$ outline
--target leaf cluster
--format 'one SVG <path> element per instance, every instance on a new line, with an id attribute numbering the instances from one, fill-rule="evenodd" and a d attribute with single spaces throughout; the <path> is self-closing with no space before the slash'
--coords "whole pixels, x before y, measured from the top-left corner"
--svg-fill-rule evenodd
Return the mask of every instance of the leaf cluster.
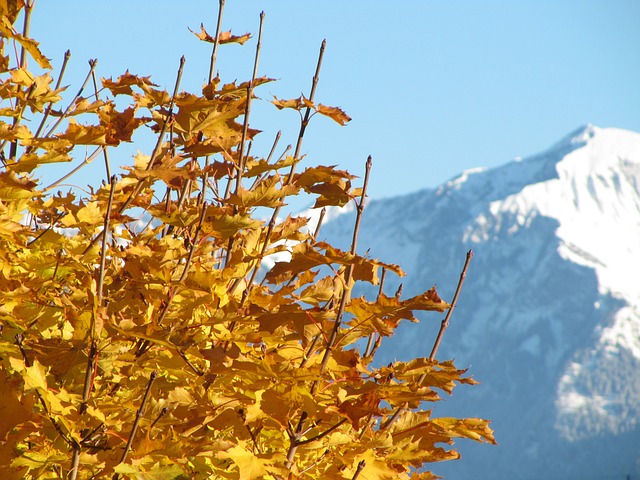
<path id="1" fill-rule="evenodd" d="M 457 458 L 458 454 L 448 447 L 458 437 L 494 443 L 487 420 L 435 417 L 421 406 L 461 383 L 475 383 L 450 362 L 422 358 L 375 368 L 373 361 L 378 345 L 404 320 L 415 322 L 415 310 L 443 312 L 450 307 L 433 289 L 410 299 L 384 295 L 381 271 L 403 275 L 401 268 L 356 253 L 356 239 L 348 252 L 319 241 L 306 216 L 277 216 L 288 198 L 304 192 L 316 197 L 316 207 L 341 206 L 354 201 L 361 215 L 366 187 L 353 188 L 354 176 L 333 166 L 307 167 L 296 173 L 301 157 L 298 153 L 277 159 L 249 155 L 246 145 L 259 131 L 247 127 L 253 89 L 272 80 L 258 76 L 245 83 L 223 84 L 216 76 L 197 94 L 178 91 L 180 71 L 174 94 L 159 89 L 149 78 L 127 72 L 116 78 L 102 78 L 102 94 L 78 95 L 64 108 L 63 92 L 38 44 L 12 27 L 24 4 L 5 0 L 0 2 L 0 153 L 3 163 L 0 176 L 0 464 L 6 478 L 91 478 L 95 477 L 273 479 L 306 478 L 415 479 L 432 477 L 417 471 L 427 463 Z M 102 154 L 109 174 L 108 155 L 145 125 L 157 133 L 157 146 L 84 196 L 41 184 L 37 173 L 47 164 L 63 164 L 86 155 L 86 145 L 95 148 L 92 158 Z M 274 101 L 276 107 L 321 113 L 344 125 L 350 118 L 341 110 L 304 98 Z M 199 39 L 212 43 L 246 42 L 248 35 L 208 34 L 203 27 Z M 378 298 L 350 298 L 356 281 L 380 286 Z M 36 76 L 26 67 L 29 56 L 46 73 Z M 259 218 L 257 210 L 267 208 L 274 212 L 270 221 Z M 13 62 L 9 56 L 14 46 L 27 52 Z M 129 106 L 119 111 L 114 98 L 123 97 Z M 281 258 L 267 269 L 266 258 Z"/>

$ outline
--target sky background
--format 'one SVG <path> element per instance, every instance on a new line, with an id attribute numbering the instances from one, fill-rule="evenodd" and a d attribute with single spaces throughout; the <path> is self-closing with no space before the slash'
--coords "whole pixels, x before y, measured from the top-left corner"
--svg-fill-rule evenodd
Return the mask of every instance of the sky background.
<path id="1" fill-rule="evenodd" d="M 394 196 L 438 185 L 468 168 L 501 165 L 516 157 L 537 154 L 585 123 L 640 131 L 640 2 L 636 0 L 404 1 L 286 1 L 226 0 L 223 28 L 237 34 L 252 32 L 255 37 L 243 46 L 227 45 L 219 50 L 217 68 L 223 82 L 250 79 L 261 10 L 266 11 L 259 74 L 279 79 L 255 91 L 264 100 L 253 104 L 251 126 L 263 130 L 251 152 L 267 156 L 277 130 L 284 132 L 278 152 L 295 143 L 299 126 L 295 111 L 279 112 L 268 100 L 308 95 L 320 44 L 326 38 L 327 46 L 315 101 L 343 108 L 353 119 L 345 128 L 321 116 L 312 120 L 303 144 L 304 165 L 338 165 L 360 176 L 367 156 L 372 154 L 374 163 L 369 193 L 374 199 Z M 98 58 L 98 76 L 115 78 L 126 71 L 152 77 L 153 81 L 171 92 L 181 54 L 187 57 L 182 87 L 197 94 L 207 78 L 212 45 L 199 41 L 187 28 L 198 30 L 201 22 L 214 35 L 218 8 L 218 0 L 54 1 L 37 0 L 30 31 L 58 72 L 65 50 L 73 52 L 64 82 L 74 94 L 87 73 L 89 58 Z M 99 159 L 70 181 L 77 185 L 93 184 L 104 175 L 104 167 Z M 132 153 L 125 150 L 111 162 L 126 165 Z M 148 154 L 153 146 L 142 140 L 134 146 Z M 71 168 L 65 165 L 57 167 L 62 174 Z"/>

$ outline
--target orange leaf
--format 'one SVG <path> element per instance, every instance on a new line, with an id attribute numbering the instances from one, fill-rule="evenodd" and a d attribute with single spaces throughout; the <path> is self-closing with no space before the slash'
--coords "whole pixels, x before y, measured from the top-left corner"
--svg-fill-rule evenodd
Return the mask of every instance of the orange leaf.
<path id="1" fill-rule="evenodd" d="M 231 34 L 231 31 L 227 31 L 225 32 L 221 32 L 218 37 L 218 44 L 236 43 L 243 44 L 251 38 L 251 34 L 247 33 L 243 35 L 237 36 Z M 197 33 L 189 28 L 189 32 L 190 31 L 201 40 L 207 42 L 211 43 L 215 43 L 215 38 L 208 33 L 205 29 L 203 24 L 201 24 L 201 32 Z"/>

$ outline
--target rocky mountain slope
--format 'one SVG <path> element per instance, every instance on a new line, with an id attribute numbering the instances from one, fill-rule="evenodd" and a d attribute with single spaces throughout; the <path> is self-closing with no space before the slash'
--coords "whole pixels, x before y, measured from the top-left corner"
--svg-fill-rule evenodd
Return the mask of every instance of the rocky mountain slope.
<path id="1" fill-rule="evenodd" d="M 462 294 L 438 355 L 440 359 L 455 358 L 457 367 L 470 367 L 469 373 L 483 384 L 475 387 L 459 387 L 451 397 L 435 406 L 434 415 L 477 416 L 492 419 L 499 447 L 459 443 L 463 460 L 433 466 L 433 471 L 452 479 L 481 478 L 503 479 L 572 478 L 640 478 L 640 134 L 617 129 L 602 129 L 589 125 L 574 132 L 543 153 L 492 169 L 467 171 L 438 188 L 368 203 L 359 239 L 360 251 L 370 248 L 370 255 L 402 266 L 407 272 L 403 297 L 419 293 L 436 283 L 442 298 L 451 299 L 467 250 L 475 252 Z M 382 355 L 388 360 L 428 355 L 441 319 L 431 314 L 419 324 L 405 324 L 397 335 L 383 342 Z M 351 213 L 342 213 L 324 225 L 320 236 L 344 247 L 350 242 L 353 221 Z M 401 279 L 389 279 L 385 290 L 392 293 Z"/>

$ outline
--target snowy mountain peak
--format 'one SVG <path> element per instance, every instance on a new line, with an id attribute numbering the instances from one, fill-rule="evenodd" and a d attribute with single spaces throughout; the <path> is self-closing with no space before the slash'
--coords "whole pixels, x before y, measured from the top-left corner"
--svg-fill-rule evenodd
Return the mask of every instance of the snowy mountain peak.
<path id="1" fill-rule="evenodd" d="M 532 478 L 597 478 L 593 475 L 640 474 L 640 352 L 640 290 L 637 279 L 640 268 L 640 134 L 624 130 L 586 125 L 563 138 L 544 152 L 494 168 L 468 170 L 437 188 L 367 204 L 358 243 L 382 260 L 400 264 L 407 273 L 404 286 L 405 295 L 417 294 L 437 282 L 441 297 L 451 299 L 465 252 L 472 248 L 475 253 L 464 288 L 441 350 L 444 359 L 455 357 L 457 366 L 466 367 L 482 385 L 456 395 L 444 405 L 445 414 L 476 416 L 492 419 L 500 447 L 494 450 L 461 446 L 464 460 L 433 470 L 457 478 L 527 479 Z M 434 320 L 428 317 L 421 325 L 402 326 L 394 337 L 384 340 L 380 352 L 401 360 L 424 355 L 424 343 L 434 335 Z M 343 247 L 349 244 L 353 226 L 351 215 L 342 215 L 322 227 L 321 235 Z M 393 292 L 400 280 L 387 279 L 386 289 Z"/>
<path id="2" fill-rule="evenodd" d="M 550 148 L 554 149 L 572 147 L 584 145 L 588 141 L 593 138 L 596 133 L 602 129 L 589 123 L 580 127 L 566 136 Z"/>

